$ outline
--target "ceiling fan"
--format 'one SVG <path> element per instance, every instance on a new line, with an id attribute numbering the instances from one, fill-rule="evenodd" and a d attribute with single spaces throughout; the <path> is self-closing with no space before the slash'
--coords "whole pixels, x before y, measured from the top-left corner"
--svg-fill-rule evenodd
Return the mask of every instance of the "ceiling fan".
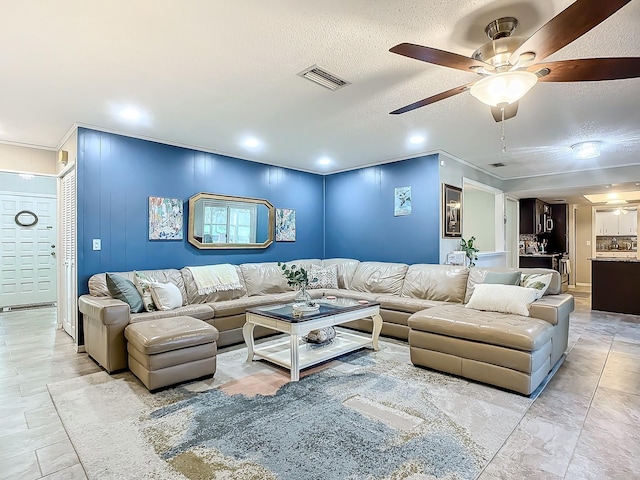
<path id="1" fill-rule="evenodd" d="M 543 63 L 537 63 L 578 38 L 611 16 L 632 0 L 578 0 L 553 18 L 528 38 L 512 36 L 518 22 L 514 17 L 504 17 L 490 23 L 485 30 L 490 40 L 474 52 L 471 58 L 454 53 L 404 42 L 391 48 L 391 52 L 426 62 L 479 74 L 481 79 L 437 94 L 390 112 L 394 114 L 405 113 L 467 91 L 484 103 L 490 106 L 494 119 L 498 122 L 514 117 L 517 112 L 519 100 L 538 82 L 571 82 L 594 81 L 635 78 L 640 76 L 640 57 L 630 57 L 577 59 Z"/>

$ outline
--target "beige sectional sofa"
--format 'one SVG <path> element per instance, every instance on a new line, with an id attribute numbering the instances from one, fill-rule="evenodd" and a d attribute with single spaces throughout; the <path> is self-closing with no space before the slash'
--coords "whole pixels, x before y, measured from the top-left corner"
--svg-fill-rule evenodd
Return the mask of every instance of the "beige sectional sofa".
<path id="1" fill-rule="evenodd" d="M 531 393 L 558 361 L 567 347 L 569 315 L 573 308 L 573 296 L 561 293 L 560 275 L 555 271 L 540 269 L 518 269 L 525 273 L 553 273 L 553 279 L 544 297 L 531 305 L 531 317 L 473 310 L 464 307 L 477 283 L 482 283 L 487 271 L 512 271 L 516 269 L 486 269 L 444 265 L 373 262 L 334 258 L 296 260 L 288 262 L 308 269 L 313 265 L 337 269 L 337 288 L 310 289 L 313 299 L 328 295 L 345 296 L 379 302 L 383 321 L 382 334 L 410 342 L 412 362 L 419 365 L 475 379 L 527 394 Z M 296 293 L 288 284 L 276 262 L 242 264 L 235 266 L 242 289 L 200 295 L 190 270 L 186 268 L 142 271 L 158 282 L 175 284 L 183 296 L 183 305 L 173 310 L 136 313 L 130 313 L 129 305 L 110 296 L 104 273 L 93 275 L 89 281 L 89 294 L 80 297 L 79 306 L 83 319 L 86 352 L 109 372 L 127 368 L 127 353 L 124 329 L 128 324 L 154 319 L 185 315 L 203 320 L 219 329 L 218 347 L 241 343 L 246 308 L 263 305 L 292 301 Z M 371 332 L 371 320 L 359 320 L 348 325 L 352 328 Z M 272 334 L 271 330 L 255 328 L 256 337 Z M 133 280 L 134 272 L 122 272 L 118 274 Z"/>

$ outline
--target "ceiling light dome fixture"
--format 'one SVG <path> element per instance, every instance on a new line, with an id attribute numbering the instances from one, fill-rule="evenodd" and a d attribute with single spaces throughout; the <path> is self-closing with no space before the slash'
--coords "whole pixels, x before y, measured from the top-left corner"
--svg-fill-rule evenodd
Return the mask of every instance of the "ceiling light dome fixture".
<path id="1" fill-rule="evenodd" d="M 496 107 L 515 102 L 519 100 L 537 83 L 538 77 L 533 73 L 525 71 L 507 71 L 505 72 L 497 73 L 481 79 L 471 86 L 470 93 L 476 98 L 482 102 L 490 106 Z"/>
<path id="2" fill-rule="evenodd" d="M 600 154 L 600 147 L 601 143 L 598 141 L 587 141 L 583 142 L 577 143 L 571 146 L 573 153 L 573 157 L 576 159 L 589 159 L 598 157 Z"/>

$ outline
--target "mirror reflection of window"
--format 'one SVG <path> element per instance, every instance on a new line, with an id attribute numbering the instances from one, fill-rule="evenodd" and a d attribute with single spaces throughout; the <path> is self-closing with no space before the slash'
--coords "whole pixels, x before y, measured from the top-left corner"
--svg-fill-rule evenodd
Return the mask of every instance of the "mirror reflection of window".
<path id="1" fill-rule="evenodd" d="M 229 204 L 225 205 L 218 201 L 205 201 L 203 205 L 203 243 L 220 243 L 243 244 L 256 243 L 257 231 L 257 205 L 253 204 L 240 204 L 236 202 L 232 205 Z"/>

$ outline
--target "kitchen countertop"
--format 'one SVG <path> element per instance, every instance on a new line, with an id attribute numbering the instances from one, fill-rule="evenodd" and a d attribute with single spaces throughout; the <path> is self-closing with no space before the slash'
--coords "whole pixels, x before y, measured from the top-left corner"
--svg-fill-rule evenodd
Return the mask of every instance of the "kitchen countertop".
<path id="1" fill-rule="evenodd" d="M 519 254 L 519 256 L 528 257 L 552 257 L 561 256 L 564 254 L 560 253 L 536 253 L 532 254 Z"/>
<path id="2" fill-rule="evenodd" d="M 613 262 L 635 262 L 640 263 L 640 259 L 631 257 L 596 257 L 594 258 L 588 258 L 588 260 L 592 261 Z"/>

